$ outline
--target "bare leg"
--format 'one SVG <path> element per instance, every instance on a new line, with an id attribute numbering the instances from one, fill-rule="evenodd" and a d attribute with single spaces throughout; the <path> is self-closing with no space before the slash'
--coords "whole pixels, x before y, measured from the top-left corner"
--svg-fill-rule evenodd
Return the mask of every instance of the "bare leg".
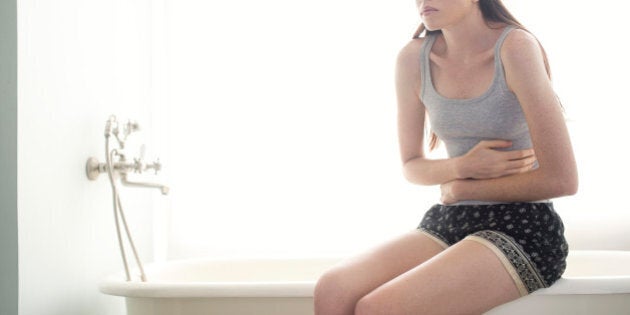
<path id="1" fill-rule="evenodd" d="M 475 241 L 463 240 L 424 263 L 377 288 L 359 301 L 356 308 L 355 315 L 366 315 L 385 314 L 389 315 L 408 314 L 446 314 L 450 315 L 469 314 L 481 314 L 499 305 L 515 299 L 520 296 L 514 281 L 499 259 L 491 249 Z"/>
<path id="2" fill-rule="evenodd" d="M 324 274 L 317 283 L 314 294 L 315 315 L 350 315 L 354 314 L 355 305 L 359 299 L 381 285 L 417 266 L 442 251 L 444 247 L 423 233 L 416 230 L 403 235 L 362 255 L 342 262 Z"/>

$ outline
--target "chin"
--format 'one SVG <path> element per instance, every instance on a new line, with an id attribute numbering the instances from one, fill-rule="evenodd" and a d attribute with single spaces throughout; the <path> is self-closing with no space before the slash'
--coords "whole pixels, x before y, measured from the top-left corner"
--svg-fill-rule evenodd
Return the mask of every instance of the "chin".
<path id="1" fill-rule="evenodd" d="M 429 31 L 436 31 L 441 30 L 441 27 L 432 23 L 423 22 L 426 30 Z"/>

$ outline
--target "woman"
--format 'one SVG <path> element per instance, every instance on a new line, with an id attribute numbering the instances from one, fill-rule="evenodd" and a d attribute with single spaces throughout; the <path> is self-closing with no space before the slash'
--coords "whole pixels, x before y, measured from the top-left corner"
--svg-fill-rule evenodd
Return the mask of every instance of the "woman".
<path id="1" fill-rule="evenodd" d="M 551 86 L 545 53 L 538 41 L 519 24 L 498 0 L 419 0 L 417 4 L 423 22 L 413 40 L 402 49 L 397 60 L 396 82 L 399 116 L 399 141 L 405 176 L 411 183 L 441 186 L 441 203 L 430 208 L 417 229 L 358 257 L 345 261 L 323 275 L 315 288 L 315 314 L 320 315 L 347 314 L 481 314 L 499 305 L 553 284 L 563 274 L 568 247 L 563 235 L 563 225 L 548 199 L 576 193 L 577 187 L 577 170 L 561 106 Z M 437 137 L 445 143 L 449 159 L 427 159 L 424 152 L 425 116 L 429 117 L 433 134 L 430 146 L 435 147 Z M 425 37 L 418 37 L 426 29 Z"/>

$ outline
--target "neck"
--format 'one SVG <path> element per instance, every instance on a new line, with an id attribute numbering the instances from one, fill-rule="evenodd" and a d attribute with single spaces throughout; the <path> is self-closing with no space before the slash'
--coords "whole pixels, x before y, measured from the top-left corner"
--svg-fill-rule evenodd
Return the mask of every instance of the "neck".
<path id="1" fill-rule="evenodd" d="M 484 51 L 493 46 L 496 39 L 493 38 L 491 30 L 484 20 L 480 10 L 475 10 L 475 14 L 470 14 L 467 18 L 454 25 L 442 28 L 442 32 L 445 43 L 445 52 L 447 55 L 464 57 L 477 54 Z"/>

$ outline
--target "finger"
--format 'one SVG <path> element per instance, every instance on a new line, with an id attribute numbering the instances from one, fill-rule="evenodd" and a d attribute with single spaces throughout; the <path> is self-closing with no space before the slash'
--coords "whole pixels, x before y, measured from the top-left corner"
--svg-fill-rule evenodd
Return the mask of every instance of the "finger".
<path id="1" fill-rule="evenodd" d="M 512 175 L 523 173 L 527 172 L 532 170 L 532 166 L 530 165 L 527 166 L 519 168 L 510 169 L 503 172 L 502 175 L 501 175 L 497 177 L 502 177 Z"/>
<path id="2" fill-rule="evenodd" d="M 530 156 L 525 158 L 516 160 L 512 160 L 505 165 L 507 165 L 506 169 L 508 170 L 517 169 L 521 169 L 525 168 L 526 169 L 531 168 L 536 161 L 536 157 L 534 156 Z"/>
<path id="3" fill-rule="evenodd" d="M 484 140 L 479 143 L 481 144 L 485 147 L 490 148 L 507 148 L 512 146 L 512 142 L 511 141 L 503 140 Z"/>
<path id="4" fill-rule="evenodd" d="M 502 177 L 517 174 L 524 172 L 519 169 L 509 169 L 511 170 L 507 170 L 504 172 L 499 176 L 497 177 Z"/>
<path id="5" fill-rule="evenodd" d="M 525 166 L 519 169 L 518 172 L 519 173 L 523 173 L 528 172 L 532 170 L 533 170 L 533 164 L 532 164 Z"/>
<path id="6" fill-rule="evenodd" d="M 515 167 L 510 169 L 506 169 L 501 175 L 502 176 L 512 175 L 522 173 L 524 173 L 532 170 L 535 162 L 536 161 L 534 158 L 533 162 L 528 161 L 528 163 L 526 163 L 519 167 Z"/>
<path id="7" fill-rule="evenodd" d="M 535 156 L 535 153 L 533 149 L 524 149 L 526 150 L 522 150 L 506 151 L 505 154 L 507 159 L 511 161 L 513 160 L 517 160 L 531 158 L 529 157 Z"/>

